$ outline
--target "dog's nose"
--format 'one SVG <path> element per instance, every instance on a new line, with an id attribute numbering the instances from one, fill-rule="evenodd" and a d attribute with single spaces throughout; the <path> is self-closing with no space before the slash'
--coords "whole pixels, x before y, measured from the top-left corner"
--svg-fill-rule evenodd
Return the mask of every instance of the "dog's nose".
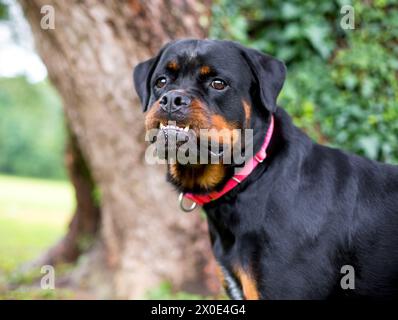
<path id="1" fill-rule="evenodd" d="M 160 107 L 165 111 L 168 113 L 172 113 L 177 111 L 182 108 L 185 107 L 189 106 L 191 104 L 191 100 L 188 96 L 183 93 L 176 91 L 171 91 L 162 96 L 160 100 Z"/>

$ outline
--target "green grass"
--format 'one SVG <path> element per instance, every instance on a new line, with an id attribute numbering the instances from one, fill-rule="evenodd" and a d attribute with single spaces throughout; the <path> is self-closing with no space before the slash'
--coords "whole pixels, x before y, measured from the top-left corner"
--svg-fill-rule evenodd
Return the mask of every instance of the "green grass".
<path id="1" fill-rule="evenodd" d="M 48 290 L 44 289 L 20 287 L 18 289 L 10 291 L 6 294 L 2 295 L 0 291 L 0 300 L 4 299 L 7 300 L 59 300 L 74 299 L 75 295 L 72 291 L 63 289 L 61 290 L 52 290 L 48 289 Z"/>
<path id="2" fill-rule="evenodd" d="M 153 300 L 202 300 L 211 299 L 211 297 L 205 297 L 200 295 L 188 293 L 186 292 L 174 292 L 172 286 L 172 284 L 168 282 L 163 282 L 157 287 L 150 290 L 149 291 L 144 298 L 146 299 Z"/>
<path id="3" fill-rule="evenodd" d="M 22 264 L 37 257 L 47 248 L 53 244 L 62 236 L 65 231 L 74 208 L 74 199 L 73 190 L 69 182 L 51 181 L 38 179 L 15 177 L 0 175 L 0 292 L 2 286 L 5 287 L 5 282 L 12 280 L 18 267 Z M 24 291 L 20 289 L 8 295 L 17 297 L 24 296 Z"/>
<path id="4" fill-rule="evenodd" d="M 65 231 L 71 216 L 75 203 L 72 185 L 67 182 L 61 182 L 37 179 L 16 177 L 0 175 L 0 299 L 65 299 L 76 298 L 76 293 L 68 289 L 42 290 L 39 285 L 37 279 L 41 276 L 40 268 L 32 269 L 27 272 L 19 272 L 19 266 L 37 257 L 45 250 L 59 239 Z M 171 299 L 184 300 L 213 298 L 181 292 L 175 292 L 170 283 L 165 282 L 158 287 L 149 291 L 145 298 L 152 299 Z M 56 275 L 67 273 L 71 266 L 66 265 L 56 267 Z"/>

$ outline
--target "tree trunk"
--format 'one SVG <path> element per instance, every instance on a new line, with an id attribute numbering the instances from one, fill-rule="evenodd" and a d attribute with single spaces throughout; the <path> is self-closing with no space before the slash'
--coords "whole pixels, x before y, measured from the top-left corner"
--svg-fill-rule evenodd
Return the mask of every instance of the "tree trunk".
<path id="1" fill-rule="evenodd" d="M 97 200 L 95 196 L 95 185 L 89 169 L 79 147 L 76 137 L 68 129 L 68 141 L 65 153 L 65 162 L 70 180 L 75 190 L 76 206 L 74 214 L 69 226 L 67 234 L 41 257 L 33 265 L 42 265 L 62 263 L 68 263 L 76 261 L 79 256 L 90 248 L 97 235 L 100 218 L 100 208 Z"/>
<path id="2" fill-rule="evenodd" d="M 166 42 L 174 38 L 205 36 L 209 5 L 193 0 L 140 1 L 112 0 L 61 1 L 51 0 L 20 0 L 26 17 L 32 28 L 38 51 L 47 67 L 50 79 L 63 98 L 66 120 L 78 142 L 100 194 L 100 233 L 87 264 L 91 270 L 87 273 L 96 283 L 111 284 L 101 297 L 143 298 L 149 288 L 155 287 L 165 280 L 171 281 L 176 289 L 208 293 L 210 277 L 206 274 L 210 254 L 207 232 L 198 214 L 186 215 L 177 208 L 177 196 L 165 180 L 165 168 L 145 164 L 144 158 L 145 148 L 143 118 L 140 106 L 132 85 L 132 69 L 139 62 L 151 56 Z M 55 10 L 55 30 L 41 30 L 40 23 L 43 16 L 39 11 L 43 5 L 52 5 Z M 95 270 L 102 270 L 94 278 Z"/>

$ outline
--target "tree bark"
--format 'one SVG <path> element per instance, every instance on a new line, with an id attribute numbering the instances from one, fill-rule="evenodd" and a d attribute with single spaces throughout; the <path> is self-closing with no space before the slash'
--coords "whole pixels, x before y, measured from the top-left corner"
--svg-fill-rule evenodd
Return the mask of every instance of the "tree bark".
<path id="1" fill-rule="evenodd" d="M 104 277 L 95 277 L 95 282 L 105 282 L 111 285 L 102 297 L 142 298 L 149 289 L 166 280 L 171 281 L 176 289 L 207 293 L 213 276 L 208 274 L 209 246 L 206 228 L 198 215 L 184 215 L 177 207 L 177 196 L 165 180 L 165 168 L 146 164 L 144 160 L 145 148 L 143 118 L 140 106 L 132 85 L 132 69 L 139 62 L 151 56 L 166 42 L 174 38 L 189 37 L 205 37 L 210 4 L 192 0 L 148 0 L 144 1 L 110 0 L 63 1 L 49 0 L 20 0 L 25 15 L 32 28 L 38 51 L 47 67 L 50 78 L 62 97 L 67 121 L 76 138 L 100 193 L 101 213 L 99 238 L 95 246 L 96 253 L 89 256 L 90 275 L 98 266 Z M 52 5 L 55 10 L 55 30 L 44 30 L 39 26 L 43 15 L 39 11 L 45 5 Z"/>
<path id="2" fill-rule="evenodd" d="M 75 136 L 68 129 L 68 140 L 65 152 L 65 161 L 70 181 L 75 189 L 76 208 L 72 219 L 69 225 L 68 231 L 64 237 L 35 262 L 35 265 L 42 265 L 75 262 L 80 255 L 90 249 L 96 237 L 100 220 L 100 208 L 95 193 L 95 185 L 91 173 L 83 156 Z"/>

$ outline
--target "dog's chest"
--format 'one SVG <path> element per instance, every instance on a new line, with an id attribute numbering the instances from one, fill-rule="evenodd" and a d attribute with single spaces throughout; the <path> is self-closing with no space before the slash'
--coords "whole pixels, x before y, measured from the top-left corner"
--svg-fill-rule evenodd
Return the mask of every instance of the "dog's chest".
<path id="1" fill-rule="evenodd" d="M 257 250 L 259 239 L 251 234 L 241 233 L 239 221 L 234 221 L 235 214 L 228 210 L 224 210 L 220 213 L 217 209 L 217 213 L 214 211 L 208 215 L 209 229 L 213 248 L 213 252 L 219 265 L 217 272 L 220 280 L 228 295 L 233 299 L 239 300 L 244 299 L 256 300 L 261 298 L 258 288 L 257 279 L 258 278 L 254 271 L 257 267 L 257 262 L 252 255 Z"/>

